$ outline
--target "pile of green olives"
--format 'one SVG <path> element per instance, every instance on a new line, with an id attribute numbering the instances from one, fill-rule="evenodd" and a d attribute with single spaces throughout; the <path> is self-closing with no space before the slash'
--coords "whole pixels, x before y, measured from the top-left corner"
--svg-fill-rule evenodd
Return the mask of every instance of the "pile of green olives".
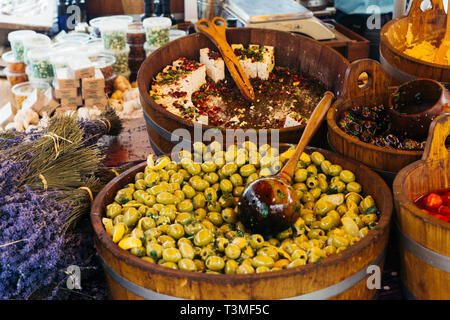
<path id="1" fill-rule="evenodd" d="M 260 177 L 276 174 L 293 154 L 294 147 L 282 153 L 266 144 L 259 147 L 249 141 L 239 146 L 232 145 L 224 151 L 219 143 L 212 142 L 209 146 L 197 141 L 192 152 L 182 151 L 178 153 L 176 161 L 164 156 L 155 161 L 152 155 L 148 156 L 146 170 L 135 175 L 134 183 L 128 184 L 118 191 L 113 202 L 106 207 L 106 216 L 102 221 L 108 234 L 119 247 L 149 262 L 176 269 L 217 274 L 238 274 L 259 273 L 296 267 L 311 263 L 319 263 L 322 259 L 346 249 L 367 235 L 378 223 L 378 210 L 371 195 L 362 196 L 362 187 L 357 181 L 354 173 L 330 162 L 320 152 L 302 153 L 292 183 L 301 202 L 300 217 L 292 226 L 276 235 L 266 238 L 262 235 L 248 233 L 238 219 L 238 206 L 240 197 L 247 185 Z"/>

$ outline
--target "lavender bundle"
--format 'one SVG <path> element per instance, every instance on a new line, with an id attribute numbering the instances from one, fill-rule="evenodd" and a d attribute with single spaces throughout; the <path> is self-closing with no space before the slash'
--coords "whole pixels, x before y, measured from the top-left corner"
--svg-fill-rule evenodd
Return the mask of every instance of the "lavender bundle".
<path id="1" fill-rule="evenodd" d="M 65 116 L 52 119 L 46 129 L 38 133 L 27 134 L 16 132 L 9 132 L 0 134 L 0 174 L 3 178 L 0 182 L 0 244 L 0 299 L 26 299 L 32 297 L 45 286 L 51 286 L 68 276 L 61 272 L 67 267 L 67 263 L 83 265 L 87 270 L 93 258 L 76 261 L 82 255 L 72 243 L 81 241 L 80 237 L 66 231 L 89 209 L 92 199 L 104 184 L 92 174 L 97 172 L 103 157 L 95 144 L 102 135 L 109 133 L 117 134 L 122 127 L 119 119 L 115 119 L 115 113 L 110 113 L 105 126 L 102 122 L 78 122 L 73 117 Z M 94 252 L 92 246 L 89 251 Z"/>

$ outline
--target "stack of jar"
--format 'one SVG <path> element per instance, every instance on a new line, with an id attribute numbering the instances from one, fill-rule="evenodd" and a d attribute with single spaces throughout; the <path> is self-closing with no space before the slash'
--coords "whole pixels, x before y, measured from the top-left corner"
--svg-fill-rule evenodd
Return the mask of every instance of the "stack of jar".
<path id="1" fill-rule="evenodd" d="M 146 57 L 146 54 L 144 49 L 144 45 L 146 41 L 146 37 L 144 27 L 143 29 L 143 24 L 139 22 L 135 22 L 128 26 L 127 37 L 127 43 L 130 48 L 129 59 L 128 63 L 131 73 L 130 78 L 131 82 L 135 80 L 140 67 Z"/>
<path id="2" fill-rule="evenodd" d="M 51 40 L 47 35 L 35 33 L 26 37 L 23 44 L 24 50 L 24 60 L 27 66 L 26 72 L 30 82 L 34 83 L 37 82 L 45 82 L 50 84 L 54 77 L 54 75 L 50 59 L 52 50 L 51 45 Z"/>
<path id="3" fill-rule="evenodd" d="M 12 50 L 2 55 L 2 59 L 6 62 L 7 66 L 5 73 L 9 82 L 11 86 L 24 82 L 28 81 L 28 77 L 26 73 L 26 65 L 24 59 L 24 45 L 28 36 L 36 35 L 36 32 L 29 30 L 18 30 L 20 31 L 15 31 L 8 34 L 8 39 L 10 43 Z"/>
<path id="4" fill-rule="evenodd" d="M 144 46 L 145 51 L 147 56 L 160 47 L 168 43 L 170 39 L 169 34 L 172 23 L 170 18 L 162 17 L 151 17 L 143 20 L 143 25 L 145 29 L 146 37 L 146 42 Z"/>
<path id="5" fill-rule="evenodd" d="M 130 48 L 127 44 L 127 32 L 129 23 L 122 19 L 118 19 L 110 18 L 103 21 L 100 25 L 101 34 L 105 53 L 114 56 L 116 60 L 113 67 L 114 71 L 117 75 L 121 75 L 129 78 L 130 74 L 130 70 L 128 65 L 128 61 L 130 50 Z"/>

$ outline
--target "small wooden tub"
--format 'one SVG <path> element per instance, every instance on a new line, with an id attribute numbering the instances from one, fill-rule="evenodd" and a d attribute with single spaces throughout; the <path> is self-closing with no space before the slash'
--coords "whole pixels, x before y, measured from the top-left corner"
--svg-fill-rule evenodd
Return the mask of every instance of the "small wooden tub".
<path id="1" fill-rule="evenodd" d="M 327 114 L 328 136 L 328 141 L 332 149 L 338 153 L 362 163 L 373 169 L 380 171 L 387 177 L 387 180 L 392 180 L 397 172 L 407 165 L 419 159 L 423 152 L 421 151 L 411 151 L 397 150 L 379 147 L 372 144 L 362 142 L 358 138 L 347 134 L 339 128 L 337 122 L 339 117 L 342 112 L 348 110 L 354 103 L 363 106 L 376 106 L 382 104 L 387 106 L 389 99 L 389 86 L 391 79 L 383 70 L 378 62 L 367 59 L 354 61 L 349 67 L 345 75 L 345 79 L 346 86 L 343 94 L 343 98 L 339 99 L 332 105 Z M 366 72 L 369 76 L 368 84 L 361 88 L 358 85 L 358 78 L 362 72 Z"/>
<path id="2" fill-rule="evenodd" d="M 201 136 L 194 139 L 194 127 L 193 123 L 168 111 L 153 100 L 149 95 L 152 79 L 165 67 L 180 57 L 184 57 L 199 61 L 199 50 L 206 47 L 217 50 L 212 42 L 204 34 L 197 33 L 175 40 L 155 51 L 144 61 L 138 74 L 138 86 L 148 132 L 153 149 L 159 154 L 170 153 L 175 145 L 181 142 L 191 145 L 192 141 L 202 140 Z M 336 96 L 340 96 L 343 89 L 343 77 L 349 63 L 343 56 L 333 49 L 309 38 L 287 32 L 274 30 L 251 28 L 231 28 L 226 31 L 228 43 L 238 43 L 246 46 L 250 44 L 269 45 L 275 47 L 275 65 L 291 68 L 312 75 L 324 84 L 327 90 L 332 91 Z M 286 128 L 281 128 L 274 130 L 268 130 L 268 141 L 273 137 L 284 143 L 298 143 L 305 125 Z M 324 125 L 315 138 L 324 137 L 326 129 Z M 233 129 L 220 128 L 222 135 L 226 137 L 226 131 L 234 133 Z M 213 126 L 203 126 L 200 130 L 202 134 Z M 183 134 L 176 129 L 185 129 L 189 132 L 189 136 Z M 315 139 L 314 145 L 321 147 L 320 139 Z M 258 134 L 263 130 L 256 130 Z"/>
<path id="3" fill-rule="evenodd" d="M 443 8 L 442 0 L 431 0 L 433 8 L 424 12 L 421 11 L 420 6 L 423 0 L 414 0 L 410 12 L 408 16 L 392 20 L 383 26 L 380 35 L 380 60 L 383 67 L 393 78 L 397 84 L 410 81 L 416 78 L 427 78 L 446 83 L 450 83 L 450 66 L 445 66 L 427 62 L 413 58 L 403 53 L 406 48 L 406 38 L 409 27 L 414 38 L 414 42 L 437 40 L 437 47 L 441 43 L 441 39 L 444 37 L 446 21 L 446 14 Z"/>
<path id="4" fill-rule="evenodd" d="M 307 152 L 320 151 L 329 160 L 355 172 L 357 179 L 364 188 L 364 193 L 372 194 L 380 210 L 380 218 L 378 226 L 359 242 L 340 253 L 325 259 L 319 264 L 310 264 L 300 267 L 259 274 L 239 275 L 218 275 L 176 270 L 147 262 L 119 248 L 107 234 L 101 220 L 104 215 L 104 207 L 113 201 L 116 192 L 125 185 L 133 181 L 136 173 L 144 170 L 145 162 L 130 169 L 114 179 L 98 194 L 91 208 L 91 220 L 96 235 L 95 246 L 104 267 L 112 299 L 212 299 L 237 299 L 241 300 L 262 299 L 373 299 L 377 291 L 367 286 L 367 278 L 372 272 L 369 266 L 378 265 L 382 271 L 389 232 L 390 220 L 392 212 L 392 195 L 388 187 L 380 177 L 366 167 L 354 161 L 346 159 L 332 152 L 319 149 L 308 148 Z"/>
<path id="5" fill-rule="evenodd" d="M 402 264 L 401 275 L 406 293 L 410 298 L 423 299 L 450 299 L 450 223 L 441 220 L 424 212 L 414 205 L 413 201 L 421 196 L 433 191 L 450 187 L 450 152 L 446 150 L 445 141 L 450 133 L 450 114 L 438 116 L 430 127 L 430 132 L 425 151 L 421 160 L 411 164 L 399 172 L 393 186 L 395 201 L 396 217 L 400 246 L 400 256 Z"/>

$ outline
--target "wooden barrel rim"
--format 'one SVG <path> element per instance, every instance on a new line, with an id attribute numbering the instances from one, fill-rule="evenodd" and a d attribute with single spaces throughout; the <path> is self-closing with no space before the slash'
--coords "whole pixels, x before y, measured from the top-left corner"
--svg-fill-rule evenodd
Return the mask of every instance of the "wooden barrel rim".
<path id="1" fill-rule="evenodd" d="M 187 278 L 197 281 L 201 281 L 215 283 L 241 284 L 260 280 L 278 278 L 282 279 L 293 274 L 304 274 L 313 269 L 324 268 L 333 265 L 342 258 L 348 258 L 359 253 L 381 236 L 389 227 L 393 207 L 392 196 L 390 190 L 384 181 L 375 173 L 365 166 L 353 160 L 334 154 L 334 157 L 341 159 L 359 169 L 365 174 L 371 177 L 372 181 L 379 184 L 385 200 L 383 204 L 378 204 L 379 208 L 384 208 L 376 229 L 370 231 L 368 235 L 347 249 L 338 254 L 326 258 L 319 264 L 308 264 L 304 266 L 259 274 L 235 275 L 221 275 L 193 272 L 181 270 L 176 270 L 145 261 L 118 247 L 107 234 L 101 220 L 104 209 L 101 206 L 100 199 L 104 198 L 111 187 L 120 182 L 125 176 L 142 171 L 146 165 L 146 161 L 126 171 L 109 182 L 97 196 L 92 205 L 91 210 L 91 222 L 97 237 L 101 244 L 117 258 L 125 262 L 143 270 L 158 273 L 168 277 Z M 316 148 L 307 148 L 308 152 L 320 151 L 327 159 L 332 152 Z"/>
<path id="2" fill-rule="evenodd" d="M 138 86 L 140 94 L 140 98 L 144 100 L 147 105 L 151 106 L 154 110 L 175 121 L 188 127 L 193 128 L 194 126 L 193 122 L 185 119 L 170 112 L 153 100 L 150 96 L 149 92 L 150 88 L 145 88 L 143 79 L 144 77 L 143 68 L 140 68 L 137 77 Z M 288 34 L 293 37 L 300 37 L 307 41 L 313 42 L 317 45 L 332 51 L 341 58 L 342 62 L 348 66 L 349 62 L 333 48 L 325 46 L 325 45 L 317 41 L 304 36 L 284 31 L 276 31 L 279 33 Z M 267 129 L 269 135 L 272 130 L 277 130 L 281 133 L 295 132 L 306 127 L 304 125 L 294 126 L 294 127 L 271 129 Z M 150 60 L 160 51 L 170 44 L 166 44 L 150 54 L 146 59 Z M 193 39 L 199 37 L 203 37 L 208 38 L 206 36 L 200 33 L 195 33 L 184 37 L 189 37 Z M 251 31 L 262 32 L 266 32 L 267 30 L 259 28 L 251 28 Z M 216 128 L 218 127 L 207 125 L 201 125 L 204 130 Z M 233 28 L 233 30 L 248 30 L 248 28 Z M 219 127 L 222 131 L 228 128 Z M 177 38 L 176 40 L 172 41 L 173 42 L 180 41 Z M 247 130 L 251 128 L 239 128 Z M 145 107 L 143 112 L 146 113 Z"/>
<path id="3" fill-rule="evenodd" d="M 433 63 L 424 61 L 410 56 L 405 54 L 393 46 L 388 39 L 387 34 L 388 30 L 395 24 L 399 21 L 403 19 L 408 20 L 413 20 L 409 17 L 401 17 L 403 18 L 398 18 L 390 21 L 383 26 L 381 30 L 380 46 L 382 47 L 384 45 L 394 54 L 404 59 L 410 60 L 419 64 L 425 65 L 431 68 L 440 70 L 444 69 L 450 71 L 450 65 L 447 66 Z"/>
<path id="4" fill-rule="evenodd" d="M 332 105 L 328 112 L 327 117 L 327 122 L 328 128 L 332 130 L 342 138 L 351 142 L 356 145 L 374 152 L 382 153 L 392 155 L 419 156 L 424 152 L 422 151 L 413 151 L 390 149 L 381 147 L 368 143 L 363 142 L 357 138 L 353 136 L 349 135 L 339 128 L 335 119 L 338 115 L 338 111 L 341 112 L 340 107 L 345 104 L 351 101 L 340 98 Z"/>
<path id="5" fill-rule="evenodd" d="M 446 222 L 437 218 L 432 215 L 426 213 L 419 209 L 406 195 L 404 183 L 407 177 L 411 174 L 418 168 L 422 166 L 426 166 L 427 161 L 422 160 L 414 162 L 402 169 L 400 173 L 396 177 L 393 184 L 393 190 L 394 196 L 399 204 L 401 206 L 408 210 L 415 217 L 422 220 L 423 222 L 428 223 L 440 228 L 450 231 L 450 222 Z"/>

